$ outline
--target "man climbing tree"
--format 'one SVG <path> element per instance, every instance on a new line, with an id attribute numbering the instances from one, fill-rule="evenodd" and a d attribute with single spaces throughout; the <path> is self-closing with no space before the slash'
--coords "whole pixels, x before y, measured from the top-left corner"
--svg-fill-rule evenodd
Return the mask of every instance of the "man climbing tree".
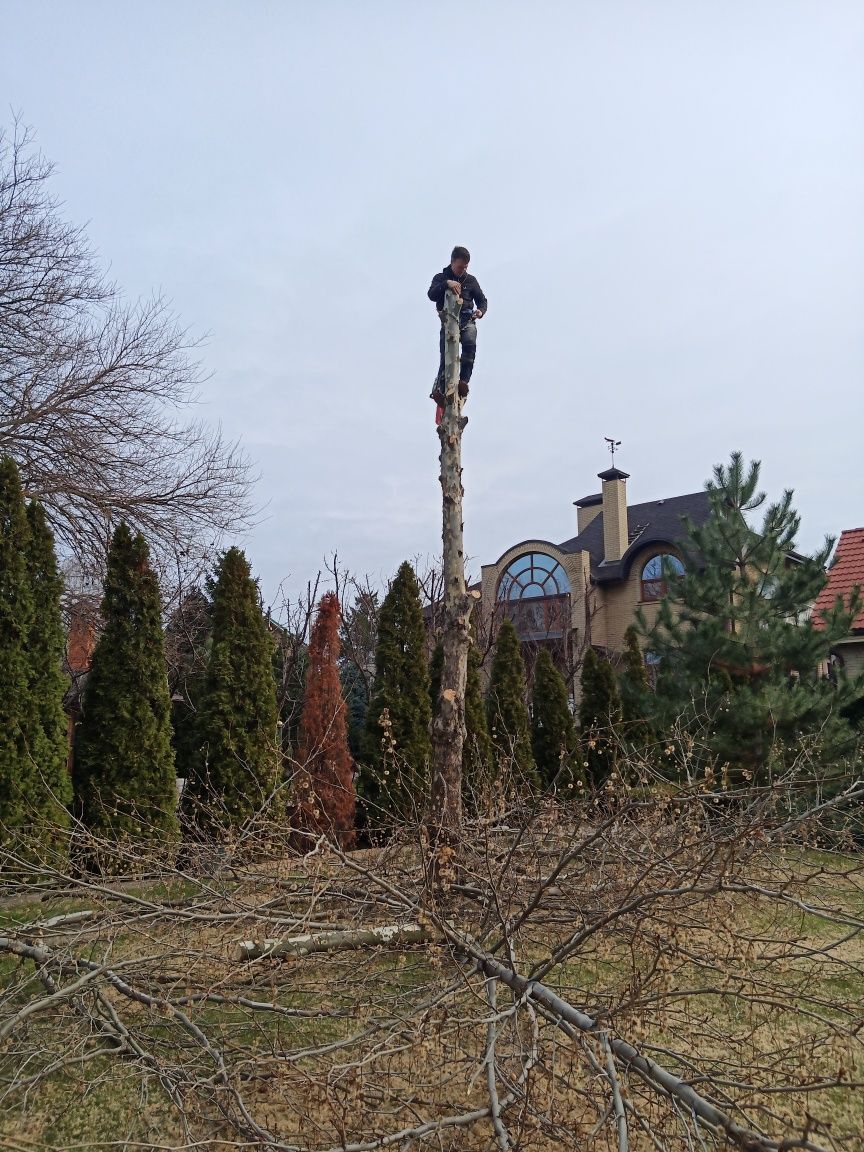
<path id="1" fill-rule="evenodd" d="M 427 295 L 435 304 L 441 320 L 439 367 L 431 397 L 440 406 L 444 406 L 446 385 L 445 368 L 445 328 L 444 307 L 447 288 L 451 289 L 461 300 L 459 323 L 461 350 L 461 367 L 458 387 L 460 397 L 464 400 L 467 396 L 475 359 L 477 334 L 476 321 L 482 318 L 488 309 L 488 302 L 476 278 L 467 271 L 470 260 L 470 254 L 467 248 L 458 246 L 453 249 L 450 262 L 442 271 L 434 276 Z"/>

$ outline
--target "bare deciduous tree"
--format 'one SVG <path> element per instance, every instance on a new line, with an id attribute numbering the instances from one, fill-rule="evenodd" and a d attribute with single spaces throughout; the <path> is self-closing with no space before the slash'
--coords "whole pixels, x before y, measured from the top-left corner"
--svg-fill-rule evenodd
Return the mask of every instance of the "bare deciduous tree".
<path id="1" fill-rule="evenodd" d="M 113 526 L 122 518 L 144 533 L 156 553 L 169 558 L 207 546 L 224 530 L 241 526 L 249 515 L 250 466 L 237 445 L 226 442 L 220 431 L 188 416 L 201 378 L 192 343 L 161 298 L 129 305 L 99 268 L 83 230 L 65 222 L 49 188 L 52 166 L 33 147 L 31 135 L 16 122 L 11 135 L 0 134 L 0 451 L 16 459 L 27 494 L 43 502 L 61 547 L 89 566 L 100 561 Z"/>

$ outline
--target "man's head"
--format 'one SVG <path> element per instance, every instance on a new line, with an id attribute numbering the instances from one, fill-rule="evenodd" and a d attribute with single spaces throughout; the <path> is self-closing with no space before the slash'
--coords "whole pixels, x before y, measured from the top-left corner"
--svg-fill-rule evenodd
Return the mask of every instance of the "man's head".
<path id="1" fill-rule="evenodd" d="M 461 276 L 466 270 L 470 261 L 470 254 L 467 248 L 460 246 L 455 246 L 451 255 L 451 268 L 456 276 Z"/>

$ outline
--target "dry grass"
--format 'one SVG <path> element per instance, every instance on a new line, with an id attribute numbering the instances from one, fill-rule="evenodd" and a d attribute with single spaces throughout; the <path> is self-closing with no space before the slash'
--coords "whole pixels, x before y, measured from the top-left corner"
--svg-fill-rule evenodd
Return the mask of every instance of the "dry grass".
<path id="1" fill-rule="evenodd" d="M 128 884 L 92 882 L 87 891 L 6 906 L 0 915 L 0 934 L 49 946 L 54 954 L 102 965 L 156 1001 L 148 1007 L 102 983 L 103 995 L 129 1034 L 126 1043 L 96 1030 L 107 1010 L 89 987 L 20 1021 L 0 1047 L 0 1136 L 7 1147 L 50 1149 L 258 1146 L 330 1150 L 489 1106 L 485 1060 L 489 1012 L 483 976 L 448 942 L 244 963 L 232 959 L 238 939 L 289 934 L 326 922 L 360 927 L 429 915 L 417 850 L 405 846 L 338 859 L 327 853 L 255 864 L 214 877 Z M 487 829 L 466 854 L 465 882 L 447 898 L 447 920 L 492 947 L 502 927 L 539 900 L 509 942 L 524 973 L 556 956 L 544 981 L 606 1028 L 687 1081 L 745 1126 L 850 1152 L 864 1148 L 864 1061 L 864 888 L 857 858 L 751 845 L 731 864 L 708 866 L 703 843 L 669 826 L 619 823 L 549 883 L 543 882 L 562 855 L 587 838 L 586 828 L 549 820 L 521 839 Z M 496 1049 L 497 1092 L 503 1097 L 524 1077 L 505 1116 L 512 1148 L 618 1148 L 599 1036 L 572 1041 L 550 1021 L 521 1007 L 499 1022 Z M 712 1133 L 619 1062 L 617 1072 L 627 1105 L 630 1150 L 720 1147 Z M 46 989 L 32 960 L 5 956 L 0 1025 Z M 428 1138 L 437 1148 L 496 1148 L 489 1118 L 473 1123 L 437 1129 Z M 95 913 L 87 922 L 40 931 L 32 923 L 85 908 Z M 68 963 L 56 979 L 69 984 L 79 971 Z M 203 1044 L 178 1020 L 178 1010 L 201 1032 Z M 512 1009 L 513 999 L 501 988 L 497 1010 Z M 581 927 L 586 937 L 570 952 L 565 945 Z"/>

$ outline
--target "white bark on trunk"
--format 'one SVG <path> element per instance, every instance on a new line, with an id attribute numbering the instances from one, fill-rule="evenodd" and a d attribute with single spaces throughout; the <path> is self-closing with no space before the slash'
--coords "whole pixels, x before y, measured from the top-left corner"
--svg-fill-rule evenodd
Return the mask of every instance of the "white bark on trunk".
<path id="1" fill-rule="evenodd" d="M 438 712 L 433 722 L 432 809 L 430 828 L 433 879 L 438 883 L 447 858 L 452 859 L 462 827 L 462 755 L 465 738 L 465 696 L 470 635 L 470 614 L 476 594 L 466 592 L 463 535 L 461 439 L 467 420 L 462 415 L 458 389 L 460 374 L 460 341 L 459 318 L 461 299 L 449 288 L 446 293 L 443 320 L 445 331 L 445 401 L 443 417 L 438 429 L 441 444 L 440 469 L 443 514 L 442 531 L 443 557 L 443 625 L 442 634 L 443 662 Z"/>
<path id="2" fill-rule="evenodd" d="M 401 925 L 387 925 L 375 928 L 302 934 L 294 937 L 241 941 L 236 944 L 234 956 L 235 960 L 252 960 L 264 957 L 305 956 L 313 953 L 330 952 L 386 945 L 401 946 L 406 944 L 423 943 L 440 938 L 440 933 L 435 933 L 430 927 L 410 923 Z"/>

